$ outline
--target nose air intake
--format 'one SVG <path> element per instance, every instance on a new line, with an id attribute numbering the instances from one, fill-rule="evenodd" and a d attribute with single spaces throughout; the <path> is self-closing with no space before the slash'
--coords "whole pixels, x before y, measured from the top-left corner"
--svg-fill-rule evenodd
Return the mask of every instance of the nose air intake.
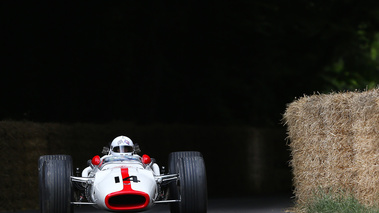
<path id="1" fill-rule="evenodd" d="M 107 207 L 111 210 L 121 211 L 132 210 L 140 210 L 145 208 L 149 206 L 150 199 L 149 195 L 143 192 L 137 191 L 122 191 L 118 192 L 112 193 L 106 196 L 105 201 Z"/>
<path id="2" fill-rule="evenodd" d="M 146 202 L 146 198 L 144 196 L 140 195 L 129 194 L 125 194 L 123 195 L 119 195 L 111 197 L 110 197 L 108 201 L 109 205 L 110 206 L 118 208 L 123 208 L 128 209 L 130 208 L 143 206 Z"/>

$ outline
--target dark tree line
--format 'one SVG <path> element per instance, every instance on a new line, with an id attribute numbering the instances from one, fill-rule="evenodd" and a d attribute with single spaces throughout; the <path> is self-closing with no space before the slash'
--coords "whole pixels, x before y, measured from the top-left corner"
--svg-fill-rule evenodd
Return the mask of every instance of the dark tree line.
<path id="1" fill-rule="evenodd" d="M 324 1 L 296 0 L 291 2 L 274 0 L 235 1 L 200 1 L 168 3 L 135 1 L 111 2 L 85 2 L 72 4 L 54 3 L 16 2 L 10 1 L 2 2 L 1 23 L 3 31 L 2 50 L 4 56 L 2 66 L 0 119 L 26 119 L 38 121 L 71 122 L 75 121 L 96 122 L 123 120 L 140 123 L 171 122 L 202 124 L 243 124 L 261 126 L 273 126 L 280 125 L 281 114 L 287 104 L 297 97 L 319 91 L 363 89 L 375 87 L 379 77 L 377 54 L 379 47 L 379 4 L 375 1 Z"/>

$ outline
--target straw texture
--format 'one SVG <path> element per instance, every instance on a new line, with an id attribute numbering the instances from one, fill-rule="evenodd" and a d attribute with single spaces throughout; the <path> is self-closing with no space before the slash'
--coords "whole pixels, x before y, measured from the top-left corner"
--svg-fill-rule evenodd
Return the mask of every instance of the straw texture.
<path id="1" fill-rule="evenodd" d="M 349 92 L 326 94 L 317 94 L 310 96 L 305 96 L 289 104 L 283 117 L 284 121 L 287 126 L 287 131 L 292 158 L 290 164 L 292 168 L 294 189 L 297 204 L 303 204 L 310 201 L 318 191 L 337 193 L 343 192 L 348 195 L 352 195 L 365 205 L 374 206 L 379 206 L 379 108 L 379 89 L 374 89 L 369 91 L 359 92 Z"/>

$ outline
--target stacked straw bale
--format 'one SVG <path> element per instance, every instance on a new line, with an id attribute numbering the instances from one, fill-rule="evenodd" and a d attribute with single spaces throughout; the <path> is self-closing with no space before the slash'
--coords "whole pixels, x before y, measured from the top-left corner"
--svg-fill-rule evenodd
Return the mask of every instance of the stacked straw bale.
<path id="1" fill-rule="evenodd" d="M 371 206 L 379 206 L 379 88 L 370 91 L 323 94 L 318 94 L 303 97 L 293 102 L 288 106 L 284 115 L 292 158 L 291 165 L 293 173 L 294 194 L 299 205 L 309 202 L 320 191 L 325 192 L 340 193 L 342 190 L 345 194 L 352 195 L 362 203 Z"/>

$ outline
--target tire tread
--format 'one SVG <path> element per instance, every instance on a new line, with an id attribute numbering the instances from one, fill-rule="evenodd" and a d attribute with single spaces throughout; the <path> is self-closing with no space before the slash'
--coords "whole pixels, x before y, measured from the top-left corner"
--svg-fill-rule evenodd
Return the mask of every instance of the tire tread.
<path id="1" fill-rule="evenodd" d="M 67 155 L 46 155 L 40 157 L 38 162 L 39 178 L 40 202 L 40 209 L 42 213 L 48 213 L 52 212 L 57 213 L 69 213 L 73 211 L 71 203 L 72 193 L 72 189 L 70 177 L 72 174 L 73 169 L 71 156 Z"/>

